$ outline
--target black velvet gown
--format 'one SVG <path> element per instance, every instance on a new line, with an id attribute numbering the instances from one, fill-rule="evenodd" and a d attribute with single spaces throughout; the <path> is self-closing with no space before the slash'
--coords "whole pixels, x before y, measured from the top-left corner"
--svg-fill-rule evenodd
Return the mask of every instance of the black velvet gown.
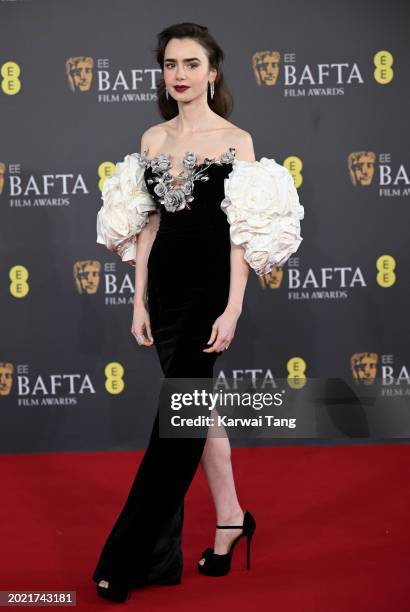
<path id="1" fill-rule="evenodd" d="M 183 193 L 177 189 L 181 186 L 174 171 L 172 181 L 164 185 L 162 181 L 171 165 L 161 156 L 152 160 L 142 157 L 144 165 L 144 187 L 153 198 L 161 215 L 160 226 L 149 255 L 148 268 L 147 299 L 153 337 L 164 377 L 197 378 L 212 378 L 215 361 L 221 353 L 204 353 L 213 323 L 224 311 L 228 302 L 230 278 L 230 248 L 229 221 L 219 206 L 224 197 L 224 181 L 232 170 L 235 149 L 231 148 L 218 158 L 198 164 L 188 155 L 187 164 L 191 179 L 186 181 Z M 206 441 L 206 437 L 188 438 L 168 438 L 159 436 L 159 412 L 158 408 L 149 442 L 125 504 L 106 541 L 92 577 L 97 582 L 101 580 L 120 579 L 133 587 L 149 584 L 178 584 L 181 580 L 183 565 L 181 539 L 184 516 L 184 498 L 198 467 Z M 165 192 L 166 205 L 160 202 Z M 182 203 L 185 207 L 175 210 Z"/>

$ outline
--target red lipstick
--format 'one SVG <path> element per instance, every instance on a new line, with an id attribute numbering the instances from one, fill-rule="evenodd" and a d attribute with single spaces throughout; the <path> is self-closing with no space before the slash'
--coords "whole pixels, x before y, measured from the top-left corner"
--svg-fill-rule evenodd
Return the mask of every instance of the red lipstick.
<path id="1" fill-rule="evenodd" d="M 175 90 L 179 92 L 182 92 L 189 88 L 188 86 L 178 85 L 174 87 Z"/>

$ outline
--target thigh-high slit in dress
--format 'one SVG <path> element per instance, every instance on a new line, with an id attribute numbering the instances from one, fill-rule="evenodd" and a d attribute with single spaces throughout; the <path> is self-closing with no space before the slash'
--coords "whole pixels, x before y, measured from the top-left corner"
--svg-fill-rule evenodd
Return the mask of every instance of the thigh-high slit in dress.
<path id="1" fill-rule="evenodd" d="M 235 148 L 231 148 L 220 157 L 199 165 L 188 155 L 185 161 L 191 177 L 183 192 L 175 186 L 176 175 L 169 184 L 162 181 L 171 163 L 162 154 L 150 161 L 144 153 L 139 159 L 144 165 L 144 186 L 160 210 L 161 220 L 148 260 L 147 301 L 152 333 L 164 377 L 197 378 L 212 378 L 215 361 L 221 353 L 205 353 L 214 322 L 224 311 L 228 302 L 230 278 L 230 244 L 229 222 L 220 205 L 224 197 L 224 180 L 231 171 Z M 184 515 L 184 497 L 192 481 L 203 453 L 206 437 L 188 438 L 168 438 L 159 436 L 159 412 L 158 408 L 149 442 L 125 504 L 106 541 L 93 574 L 94 581 L 120 579 L 135 587 L 147 584 L 177 584 L 181 581 L 183 562 L 181 539 Z M 158 204 L 165 197 L 165 204 Z"/>

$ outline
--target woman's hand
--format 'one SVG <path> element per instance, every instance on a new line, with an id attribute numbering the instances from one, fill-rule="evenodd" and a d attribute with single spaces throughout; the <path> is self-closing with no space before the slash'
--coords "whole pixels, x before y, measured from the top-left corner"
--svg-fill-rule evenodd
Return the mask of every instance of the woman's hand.
<path id="1" fill-rule="evenodd" d="M 212 327 L 212 332 L 209 340 L 207 344 L 215 343 L 211 347 L 203 350 L 203 352 L 211 353 L 212 352 L 221 352 L 227 349 L 233 339 L 238 319 L 241 313 L 227 308 L 215 321 Z"/>
<path id="2" fill-rule="evenodd" d="M 141 305 L 134 306 L 133 313 L 133 318 L 131 331 L 137 341 L 137 337 L 142 335 L 146 336 L 142 342 L 138 342 L 139 346 L 151 346 L 154 342 L 151 332 L 150 319 L 149 315 L 145 306 L 141 304 Z"/>

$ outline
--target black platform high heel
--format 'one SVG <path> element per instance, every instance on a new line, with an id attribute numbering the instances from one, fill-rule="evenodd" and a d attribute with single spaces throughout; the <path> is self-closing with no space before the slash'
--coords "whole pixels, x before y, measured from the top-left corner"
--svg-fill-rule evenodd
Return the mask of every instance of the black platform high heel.
<path id="1" fill-rule="evenodd" d="M 224 525 L 216 527 L 220 529 L 242 529 L 244 531 L 231 542 L 229 551 L 225 554 L 215 554 L 213 548 L 209 548 L 205 549 L 200 557 L 206 560 L 202 565 L 198 562 L 197 566 L 199 573 L 211 576 L 223 576 L 229 573 L 231 565 L 232 554 L 237 543 L 243 537 L 247 538 L 246 570 L 250 570 L 250 548 L 251 542 L 256 526 L 256 522 L 251 513 L 246 510 L 244 514 L 244 520 L 243 525 L 238 526 Z"/>
<path id="2" fill-rule="evenodd" d="M 105 588 L 97 583 L 96 587 L 97 589 L 97 594 L 107 600 L 120 603 L 124 602 L 130 597 L 131 593 L 131 587 L 127 584 L 119 580 L 108 580 L 109 586 Z M 101 583 L 101 580 L 97 581 Z"/>

